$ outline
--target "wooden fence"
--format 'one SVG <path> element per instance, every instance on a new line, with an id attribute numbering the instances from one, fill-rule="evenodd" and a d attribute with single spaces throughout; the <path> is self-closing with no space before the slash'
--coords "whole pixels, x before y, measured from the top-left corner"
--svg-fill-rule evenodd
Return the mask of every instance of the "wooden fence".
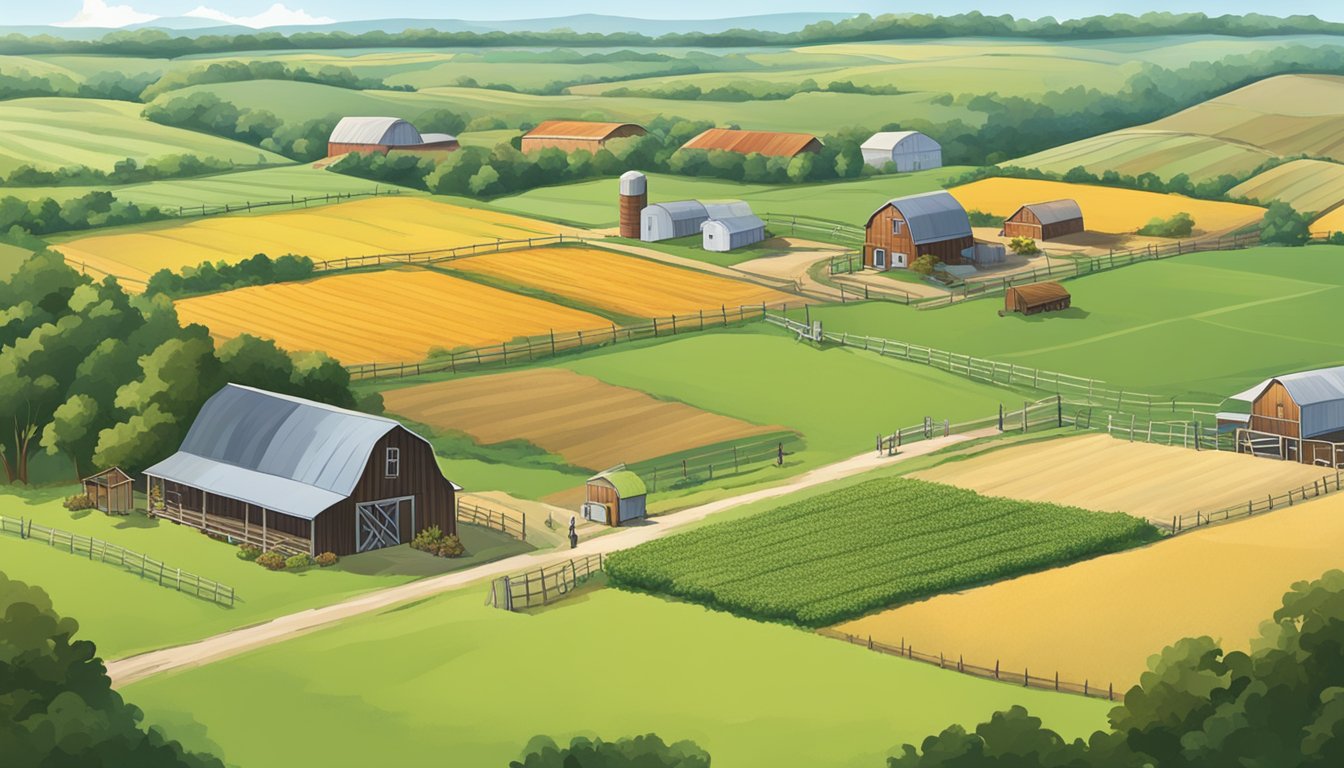
<path id="1" fill-rule="evenodd" d="M 325 204 L 365 197 L 394 196 L 402 194 L 402 190 L 395 188 L 382 189 L 376 187 L 372 190 L 365 192 L 341 192 L 299 197 L 292 195 L 288 199 L 236 202 L 213 205 L 204 204 L 188 206 L 178 205 L 175 212 L 173 206 L 157 206 L 162 213 L 169 216 L 182 218 L 191 217 L 200 217 L 242 212 L 281 206 L 306 207 L 311 203 L 320 203 Z"/>
<path id="2" fill-rule="evenodd" d="M 864 228 L 803 215 L 764 212 L 759 216 L 770 229 L 773 235 L 797 235 L 799 230 L 837 242 L 853 242 L 862 243 L 865 237 Z"/>
<path id="3" fill-rule="evenodd" d="M 546 605 L 563 598 L 589 577 L 603 569 L 605 557 L 601 553 L 568 560 L 564 562 L 516 575 L 506 575 L 492 581 L 488 605 L 513 612 Z"/>
<path id="4" fill-rule="evenodd" d="M 429 265 L 474 256 L 560 244 L 590 244 L 589 238 L 562 234 L 504 240 L 500 239 L 453 247 L 410 252 L 379 253 L 318 261 L 314 261 L 314 272 L 333 271 L 390 265 Z"/>
<path id="5" fill-rule="evenodd" d="M 489 528 L 503 532 L 520 540 L 526 540 L 526 512 L 495 510 L 458 499 L 456 517 L 458 523 L 465 523 Z"/>
<path id="6" fill-rule="evenodd" d="M 723 444 L 686 455 L 659 458 L 629 465 L 627 469 L 634 472 L 644 480 L 650 492 L 656 492 L 660 487 L 665 489 L 711 481 L 716 477 L 729 476 L 773 464 L 782 464 L 785 458 L 803 449 L 804 439 L 796 433 L 787 433 L 739 443 Z"/>
<path id="7" fill-rule="evenodd" d="M 947 419 L 939 420 L 927 416 L 921 424 L 900 428 L 890 433 L 877 433 L 875 444 L 878 454 L 895 455 L 901 446 L 909 443 L 994 427 L 1001 432 L 1026 432 L 1039 427 L 1054 428 L 1077 425 L 1076 418 L 1064 410 L 1064 398 L 1059 395 L 1034 402 L 1024 402 L 1021 409 L 1006 411 L 1001 404 L 997 415 L 953 423 Z"/>
<path id="8" fill-rule="evenodd" d="M 1321 479 L 1277 495 L 1270 495 L 1210 512 L 1197 511 L 1192 514 L 1173 516 L 1169 526 L 1165 521 L 1157 525 L 1173 534 L 1178 534 L 1204 526 L 1259 514 L 1283 508 L 1341 490 L 1344 477 L 1339 470 L 1331 474 L 1324 475 Z"/>
<path id="9" fill-rule="evenodd" d="M 701 311 L 650 320 L 628 325 L 550 334 L 487 346 L 456 351 L 418 363 L 371 363 L 350 365 L 346 367 L 353 381 L 403 377 L 434 373 L 455 373 L 491 366 L 505 367 L 558 356 L 563 353 L 646 339 L 657 338 L 758 321 L 764 317 L 772 305 L 761 304 L 728 309 L 722 306 L 719 311 Z"/>
<path id="10" fill-rule="evenodd" d="M 918 304 L 929 299 L 922 299 L 900 289 L 880 288 L 866 284 L 858 285 L 848 285 L 842 282 L 836 282 L 835 287 L 839 290 L 842 303 L 857 301 L 879 300 L 907 305 Z"/>
<path id="11" fill-rule="evenodd" d="M 967 663 L 962 656 L 951 657 L 941 653 L 935 654 L 915 650 L 903 640 L 898 647 L 875 641 L 870 637 L 862 637 L 827 628 L 818 630 L 819 635 L 866 647 L 871 651 L 936 665 L 940 668 L 1029 688 L 1047 690 L 1115 701 L 1116 695 L 1113 684 L 1095 685 L 1086 679 L 1081 683 L 1062 679 L 1057 672 L 1052 676 L 1032 675 L 1029 669 L 1024 669 L 1020 672 L 1002 669 L 1000 663 L 996 660 L 993 667 L 983 666 Z"/>
<path id="12" fill-rule="evenodd" d="M 232 608 L 236 599 L 235 590 L 231 587 L 167 565 L 142 554 L 102 540 L 36 524 L 32 520 L 0 516 L 0 532 L 17 535 L 24 539 L 46 543 L 51 547 L 119 568 L 135 574 L 141 578 L 155 581 L 160 585 L 224 606 Z"/>

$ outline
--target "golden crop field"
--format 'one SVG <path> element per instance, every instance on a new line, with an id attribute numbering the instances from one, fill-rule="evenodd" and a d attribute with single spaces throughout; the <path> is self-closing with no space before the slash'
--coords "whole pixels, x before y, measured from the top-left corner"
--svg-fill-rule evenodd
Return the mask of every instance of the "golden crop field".
<path id="1" fill-rule="evenodd" d="M 797 297 L 747 282 L 671 266 L 646 259 L 597 249 L 564 247 L 478 256 L 450 263 L 449 268 L 495 277 L 512 284 L 536 288 L 598 308 L 632 316 L 653 317 L 751 305 L 798 301 Z"/>
<path id="2" fill-rule="evenodd" d="M 605 318 L 529 297 L 518 295 L 425 269 L 403 268 L 329 276 L 302 282 L 256 286 L 181 300 L 175 303 L 182 321 L 204 324 L 217 339 L 225 340 L 246 333 L 275 340 L 281 347 L 292 351 L 323 350 L 345 364 L 377 362 L 412 362 L 424 360 L 432 348 L 452 349 L 465 346 L 483 346 L 555 331 L 601 328 L 611 324 Z"/>
<path id="3" fill-rule="evenodd" d="M 1220 233 L 1260 221 L 1264 209 L 1251 205 L 1194 199 L 1177 195 L 1045 180 L 1003 178 L 984 179 L 948 190 L 967 209 L 1007 217 L 1024 204 L 1068 198 L 1075 200 L 1081 208 L 1087 230 L 1108 233 L 1133 233 L 1156 217 L 1165 218 L 1179 212 L 1189 213 L 1195 221 L 1195 236 L 1207 233 Z"/>
<path id="4" fill-rule="evenodd" d="M 219 216 L 177 225 L 78 238 L 56 246 L 76 266 L 83 264 L 95 270 L 142 282 L 160 268 L 178 269 L 208 261 L 237 261 L 261 252 L 273 256 L 295 254 L 321 260 L 385 253 L 413 252 L 486 242 L 575 232 L 571 228 L 493 211 L 452 205 L 416 197 L 389 197 L 368 199 L 280 213 L 243 216 Z"/>
<path id="5" fill-rule="evenodd" d="M 1064 679 L 1103 688 L 1113 682 L 1117 695 L 1138 681 L 1150 656 L 1181 637 L 1207 635 L 1221 641 L 1225 649 L 1246 650 L 1261 624 L 1281 605 L 1281 597 L 1297 581 L 1317 578 L 1325 571 L 1340 567 L 1339 553 L 1344 549 L 1344 495 L 1335 495 L 1255 517 L 1195 530 L 1166 541 L 876 613 L 835 627 L 839 630 L 890 644 L 909 643 L 917 652 L 946 654 L 950 660 L 963 656 L 966 663 L 990 667 L 998 660 L 1004 669 L 1048 678 L 1056 672 Z"/>
<path id="6" fill-rule="evenodd" d="M 1311 229 L 1313 233 L 1320 232 L 1335 232 L 1344 231 L 1344 205 L 1311 222 Z"/>
<path id="7" fill-rule="evenodd" d="M 1213 511 L 1320 480 L 1321 469 L 1295 462 L 1269 461 L 1242 454 L 1214 451 L 1197 451 L 1176 447 L 1122 441 L 1102 433 L 989 451 L 961 461 L 951 462 L 914 474 L 917 478 L 969 488 L 987 495 L 1056 503 L 1101 511 L 1118 511 L 1160 522 L 1177 515 Z"/>
<path id="8" fill-rule="evenodd" d="M 612 385 L 565 369 L 543 368 L 418 385 L 383 392 L 386 410 L 439 430 L 453 430 L 467 433 L 483 445 L 522 439 L 577 466 L 598 470 L 620 463 L 633 463 L 693 448 L 779 431 L 784 428 L 760 426 L 679 403 L 656 399 L 641 391 Z"/>

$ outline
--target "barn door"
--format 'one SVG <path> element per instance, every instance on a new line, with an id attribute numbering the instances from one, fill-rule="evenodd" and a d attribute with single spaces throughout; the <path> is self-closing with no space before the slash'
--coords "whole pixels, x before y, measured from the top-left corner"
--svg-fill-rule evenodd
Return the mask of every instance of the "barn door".
<path id="1" fill-rule="evenodd" d="M 398 545 L 400 541 L 400 499 L 387 500 L 357 504 L 355 517 L 356 539 L 356 552 L 364 552 L 385 547 Z"/>

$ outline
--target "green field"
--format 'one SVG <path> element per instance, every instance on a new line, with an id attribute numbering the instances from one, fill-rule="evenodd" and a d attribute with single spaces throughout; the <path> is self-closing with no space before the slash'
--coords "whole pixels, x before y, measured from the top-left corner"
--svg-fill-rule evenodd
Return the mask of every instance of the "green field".
<path id="1" fill-rule="evenodd" d="M 471 557 L 445 561 L 402 547 L 343 558 L 336 566 L 295 572 L 272 572 L 236 557 L 237 548 L 209 538 L 190 528 L 136 514 L 120 517 L 93 511 L 69 512 L 61 506 L 59 493 L 75 493 L 75 487 L 20 494 L 0 494 L 0 514 L 108 541 L 235 588 L 239 602 L 232 608 L 225 608 L 140 578 L 137 574 L 54 549 L 37 540 L 23 540 L 14 535 L 0 533 L 0 566 L 9 576 L 43 587 L 63 612 L 79 620 L 84 638 L 95 641 L 105 658 L 119 658 L 147 650 L 183 643 L 285 614 L 335 602 L 377 588 L 391 586 L 424 576 L 526 551 L 531 547 L 503 534 L 472 526 L 460 528 Z"/>
<path id="2" fill-rule="evenodd" d="M 1154 541 L 1158 532 L 1144 521 L 1119 513 L 1096 512 L 1050 504 L 990 498 L 959 488 L 903 478 L 873 480 L 745 518 L 661 539 L 610 556 L 606 569 L 613 583 L 696 602 L 751 618 L 785 621 L 810 626 L 824 626 L 897 604 Z"/>
<path id="3" fill-rule="evenodd" d="M 1344 202 L 1344 164 L 1304 159 L 1289 162 L 1275 167 L 1255 176 L 1230 190 L 1230 195 L 1264 203 L 1277 200 L 1289 203 L 1298 212 L 1320 214 L 1332 209 Z"/>
<path id="4" fill-rule="evenodd" d="M 1255 248 L 1239 251 L 1202 253 L 1136 265 L 1065 282 L 1073 297 L 1071 310 L 1032 316 L 997 316 L 1003 302 L 993 297 L 926 312 L 879 302 L 813 309 L 813 318 L 823 318 L 826 330 L 887 337 L 1027 366 L 1102 379 L 1112 386 L 1174 396 L 1194 394 L 1216 401 L 1277 373 L 1344 364 L 1344 343 L 1329 321 L 1344 296 L 1344 247 L 1314 246 L 1305 248 Z"/>
<path id="5" fill-rule="evenodd" d="M 192 154 L 205 158 L 216 158 L 243 166 L 290 163 L 286 158 L 241 143 L 196 132 L 156 124 L 140 118 L 141 105 L 107 100 L 62 98 L 27 98 L 0 102 L 0 132 L 5 138 L 0 147 L 0 175 L 22 165 L 51 169 L 79 165 L 110 171 L 116 162 L 129 157 L 142 162 L 174 154 Z"/>
<path id="6" fill-rule="evenodd" d="M 392 753 L 405 765 L 439 764 L 447 752 L 454 766 L 502 766 L 519 755 L 530 737 L 543 733 L 564 740 L 575 734 L 627 735 L 654 732 L 670 740 L 692 738 L 711 752 L 716 765 L 872 768 L 902 742 L 917 741 L 955 721 L 970 725 L 1011 704 L 1023 704 L 1067 737 L 1082 736 L 1104 726 L 1108 703 L 1007 686 L 889 657 L 782 626 L 748 622 L 697 607 L 609 589 L 583 594 L 537 614 L 513 614 L 483 606 L 483 584 L 466 590 L 345 622 L 338 626 L 212 664 L 134 683 L 122 692 L 149 717 L 195 748 L 212 747 L 232 765 L 380 765 Z"/>

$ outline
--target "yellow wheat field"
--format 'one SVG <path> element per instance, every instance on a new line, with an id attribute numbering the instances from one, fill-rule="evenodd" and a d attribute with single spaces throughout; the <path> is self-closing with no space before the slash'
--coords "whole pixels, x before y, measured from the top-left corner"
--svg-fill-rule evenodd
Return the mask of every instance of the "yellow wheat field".
<path id="1" fill-rule="evenodd" d="M 175 270 L 207 261 L 238 261 L 258 253 L 278 256 L 291 253 L 321 260 L 385 253 L 413 252 L 486 242 L 575 232 L 570 228 L 493 211 L 451 205 L 414 197 L 390 197 L 363 200 L 266 215 L 215 217 L 178 225 L 138 231 L 78 238 L 57 246 L 70 263 L 141 282 L 164 267 Z"/>
<path id="2" fill-rule="evenodd" d="M 1194 199 L 1177 195 L 1044 180 L 1001 178 L 988 178 L 948 190 L 965 208 L 1004 217 L 1011 215 L 1023 204 L 1062 199 L 1073 199 L 1080 205 L 1087 230 L 1106 233 L 1133 233 L 1154 218 L 1167 218 L 1178 212 L 1187 212 L 1194 218 L 1195 234 L 1221 233 L 1260 221 L 1265 210 L 1251 205 Z"/>
<path id="3" fill-rule="evenodd" d="M 1344 231 L 1344 205 L 1311 222 L 1311 229 L 1313 233 L 1323 232 L 1330 233 Z"/>
<path id="4" fill-rule="evenodd" d="M 322 350 L 345 364 L 376 362 L 410 362 L 424 360 L 432 349 L 495 344 L 523 336 L 607 327 L 610 321 L 595 315 L 423 269 L 405 268 L 331 276 L 298 283 L 284 283 L 246 288 L 177 301 L 176 305 L 182 321 L 204 324 L 217 339 L 224 340 L 246 333 L 271 339 L 290 351 Z"/>
<path id="5" fill-rule="evenodd" d="M 536 288 L 598 308 L 633 316 L 651 317 L 760 304 L 799 301 L 796 297 L 754 284 L 671 266 L 645 259 L 596 249 L 565 247 L 486 255 L 451 262 L 450 268 L 490 276 L 513 284 Z"/>

